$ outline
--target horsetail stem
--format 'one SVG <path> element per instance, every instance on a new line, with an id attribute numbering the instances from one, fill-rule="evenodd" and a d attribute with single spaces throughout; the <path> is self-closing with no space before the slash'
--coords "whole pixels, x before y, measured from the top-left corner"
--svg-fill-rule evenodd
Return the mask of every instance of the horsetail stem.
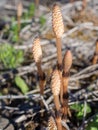
<path id="1" fill-rule="evenodd" d="M 58 130 L 62 130 L 61 120 L 60 109 L 60 104 L 59 97 L 60 89 L 60 85 L 61 79 L 60 78 L 59 71 L 58 70 L 54 70 L 53 72 L 51 84 L 51 87 L 54 99 L 54 103 L 56 108 L 56 121 Z"/>
<path id="2" fill-rule="evenodd" d="M 93 62 L 91 63 L 96 64 L 98 60 L 98 38 L 96 41 L 95 53 L 93 58 Z"/>
<path id="3" fill-rule="evenodd" d="M 42 96 L 44 94 L 45 80 L 45 75 L 42 69 L 41 64 L 42 55 L 42 51 L 40 43 L 40 39 L 38 38 L 37 37 L 34 41 L 33 48 L 33 53 L 34 59 L 36 63 L 39 77 L 40 93 Z"/>
<path id="4" fill-rule="evenodd" d="M 17 15 L 18 27 L 18 33 L 20 33 L 21 25 L 21 18 L 23 10 L 23 7 L 22 2 L 19 2 L 17 8 Z"/>
<path id="5" fill-rule="evenodd" d="M 84 10 L 86 8 L 87 4 L 87 0 L 83 0 L 82 5 L 82 9 Z"/>
<path id="6" fill-rule="evenodd" d="M 63 80 L 63 118 L 66 118 L 68 113 L 68 89 L 69 75 L 70 69 L 72 65 L 72 55 L 70 50 L 67 50 L 67 51 L 64 56 L 63 63 L 63 72 L 62 76 Z"/>
<path id="7" fill-rule="evenodd" d="M 64 32 L 64 27 L 62 15 L 60 9 L 60 8 L 56 3 L 53 7 L 52 16 L 52 25 L 54 33 L 56 37 L 57 38 L 61 38 Z"/>
<path id="8" fill-rule="evenodd" d="M 60 107 L 59 97 L 60 89 L 60 81 L 61 83 L 60 79 L 59 72 L 58 70 L 54 70 L 53 72 L 51 84 L 51 87 L 54 98 L 55 102 L 56 110 L 59 111 Z"/>
<path id="9" fill-rule="evenodd" d="M 38 9 L 39 6 L 39 0 L 35 0 L 35 4 Z"/>
<path id="10" fill-rule="evenodd" d="M 52 25 L 53 29 L 56 39 L 57 54 L 58 66 L 59 74 L 61 79 L 60 92 L 60 99 L 62 103 L 62 95 L 63 91 L 62 82 L 62 47 L 61 38 L 64 32 L 64 27 L 62 15 L 60 10 L 59 6 L 55 4 L 53 7 L 52 16 Z"/>
<path id="11" fill-rule="evenodd" d="M 53 117 L 51 115 L 48 121 L 48 130 L 57 130 L 57 128 L 56 123 Z"/>
<path id="12" fill-rule="evenodd" d="M 63 60 L 63 69 L 64 73 L 65 73 L 69 72 L 72 65 L 72 54 L 70 50 L 71 49 L 68 49 L 65 54 Z"/>
<path id="13" fill-rule="evenodd" d="M 56 39 L 57 52 L 58 64 L 60 67 L 62 64 L 62 58 L 61 45 L 62 47 L 61 42 L 61 38 L 64 32 L 64 26 L 61 12 L 59 6 L 55 4 L 53 7 L 52 18 L 52 25 L 53 29 Z"/>

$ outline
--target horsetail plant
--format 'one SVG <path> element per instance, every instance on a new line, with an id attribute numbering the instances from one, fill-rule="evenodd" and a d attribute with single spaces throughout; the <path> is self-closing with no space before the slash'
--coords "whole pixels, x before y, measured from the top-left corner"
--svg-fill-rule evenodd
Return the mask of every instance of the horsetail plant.
<path id="1" fill-rule="evenodd" d="M 93 64 L 96 64 L 98 60 L 98 38 L 96 41 L 95 53 L 93 59 Z"/>
<path id="2" fill-rule="evenodd" d="M 63 71 L 64 73 L 68 73 L 69 72 L 72 65 L 72 54 L 70 50 L 71 49 L 68 49 L 65 54 L 64 56 L 63 63 Z"/>
<path id="3" fill-rule="evenodd" d="M 40 43 L 40 38 L 36 38 L 34 41 L 33 48 L 33 56 L 36 63 L 37 68 L 39 77 L 40 93 L 42 96 L 44 94 L 45 80 L 45 75 L 42 69 L 41 64 L 42 55 L 42 51 Z"/>
<path id="4" fill-rule="evenodd" d="M 37 8 L 39 7 L 39 0 L 35 0 L 36 9 Z"/>
<path id="5" fill-rule="evenodd" d="M 64 26 L 61 12 L 59 6 L 55 4 L 53 7 L 52 20 L 52 25 L 53 29 L 56 39 L 57 53 L 58 62 L 58 66 L 61 67 L 62 65 L 62 59 L 61 44 L 61 38 L 64 32 Z"/>
<path id="6" fill-rule="evenodd" d="M 85 9 L 87 4 L 87 0 L 83 0 L 82 5 L 82 10 L 84 10 Z"/>
<path id="7" fill-rule="evenodd" d="M 64 26 L 61 12 L 59 7 L 56 3 L 53 7 L 52 16 L 52 23 L 53 31 L 55 35 L 56 39 L 57 54 L 58 66 L 58 68 L 61 80 L 60 96 L 60 99 L 62 103 L 62 96 L 63 92 L 62 83 L 62 48 L 61 39 L 64 32 Z"/>
<path id="8" fill-rule="evenodd" d="M 51 115 L 48 121 L 48 130 L 57 130 L 57 128 L 56 123 L 53 117 Z"/>
<path id="9" fill-rule="evenodd" d="M 18 27 L 18 33 L 20 33 L 21 25 L 21 18 L 23 10 L 23 7 L 22 2 L 19 2 L 17 8 L 17 15 Z"/>
<path id="10" fill-rule="evenodd" d="M 72 55 L 70 50 L 67 50 L 64 56 L 63 63 L 63 72 L 62 76 L 63 80 L 62 79 L 63 83 L 63 110 L 62 108 L 63 112 L 63 118 L 66 118 L 68 113 L 68 87 L 69 77 L 70 69 L 72 65 Z"/>
<path id="11" fill-rule="evenodd" d="M 70 0 L 71 3 L 75 2 L 73 1 L 75 0 Z"/>
<path id="12" fill-rule="evenodd" d="M 57 69 L 53 71 L 52 79 L 51 83 L 51 87 L 54 99 L 54 103 L 56 108 L 56 121 L 58 130 L 62 130 L 61 120 L 60 107 L 61 109 L 60 104 L 59 97 L 60 91 L 60 87 L 61 81 L 59 73 L 59 72 Z"/>
<path id="13" fill-rule="evenodd" d="M 96 49 L 95 52 L 97 56 L 98 54 L 98 38 L 96 41 Z"/>

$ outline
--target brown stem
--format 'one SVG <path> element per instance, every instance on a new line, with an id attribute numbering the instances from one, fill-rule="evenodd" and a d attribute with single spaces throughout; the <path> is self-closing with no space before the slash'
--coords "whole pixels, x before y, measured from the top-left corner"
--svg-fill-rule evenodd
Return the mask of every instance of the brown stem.
<path id="1" fill-rule="evenodd" d="M 93 65 L 97 63 L 98 59 L 98 55 L 95 55 L 93 59 Z"/>
<path id="2" fill-rule="evenodd" d="M 58 130 L 62 130 L 61 120 L 60 111 L 60 107 L 59 96 L 58 95 L 54 95 L 54 101 L 56 109 L 56 113 L 57 111 L 56 116 L 56 121 Z"/>
<path id="3" fill-rule="evenodd" d="M 69 77 L 66 73 L 66 76 L 63 76 L 63 93 L 67 93 L 68 91 L 68 87 Z"/>
<path id="4" fill-rule="evenodd" d="M 20 39 L 20 35 L 21 25 L 21 16 L 17 16 L 18 26 L 18 35 Z"/>
<path id="5" fill-rule="evenodd" d="M 39 82 L 40 92 L 41 95 L 44 95 L 45 81 L 45 76 L 43 71 L 42 70 L 41 66 L 41 62 L 37 62 L 39 63 L 36 63 L 38 71 L 39 78 Z M 42 101 L 40 101 L 40 102 L 41 107 L 45 106 L 44 105 Z"/>
<path id="6" fill-rule="evenodd" d="M 95 54 L 93 58 L 93 59 L 92 63 L 95 64 L 97 63 L 98 59 L 98 38 L 96 41 Z"/>
<path id="7" fill-rule="evenodd" d="M 40 94 L 43 95 L 44 93 L 45 84 L 45 80 L 41 80 L 39 81 L 40 87 Z"/>
<path id="8" fill-rule="evenodd" d="M 64 75 L 63 76 L 63 110 L 62 108 L 63 112 L 63 118 L 66 118 L 68 113 L 68 86 L 69 78 L 68 74 Z"/>
<path id="9" fill-rule="evenodd" d="M 36 63 L 38 71 L 38 74 L 41 76 L 43 76 L 43 72 L 41 66 L 41 62 L 37 62 L 39 63 Z"/>
<path id="10" fill-rule="evenodd" d="M 61 76 L 61 80 L 60 93 L 60 101 L 62 105 L 63 103 L 63 87 L 62 78 Z M 62 75 L 61 73 L 60 75 Z"/>
<path id="11" fill-rule="evenodd" d="M 38 9 L 39 6 L 39 0 L 35 0 L 35 4 Z"/>
<path id="12" fill-rule="evenodd" d="M 96 47 L 95 52 L 97 56 L 98 54 L 98 38 L 96 41 Z"/>
<path id="13" fill-rule="evenodd" d="M 60 111 L 60 107 L 59 96 L 58 95 L 54 95 L 54 103 L 57 111 Z"/>
<path id="14" fill-rule="evenodd" d="M 62 99 L 63 91 L 62 78 L 62 53 L 61 42 L 61 38 L 57 38 L 56 36 L 56 40 L 57 54 L 58 64 L 58 68 L 60 76 L 61 81 L 60 92 L 60 100 L 62 104 Z"/>
<path id="15" fill-rule="evenodd" d="M 33 16 L 37 17 L 40 17 L 40 13 L 39 6 L 39 0 L 35 0 L 35 7 L 36 5 L 35 15 Z"/>
<path id="16" fill-rule="evenodd" d="M 61 117 L 56 117 L 57 128 L 58 130 L 62 130 Z"/>
<path id="17" fill-rule="evenodd" d="M 82 10 L 84 10 L 85 9 L 87 4 L 87 0 L 83 0 L 82 6 Z"/>
<path id="18" fill-rule="evenodd" d="M 64 127 L 62 127 L 62 130 L 68 130 Z"/>
<path id="19" fill-rule="evenodd" d="M 45 81 L 45 77 L 44 72 L 43 72 L 41 67 L 41 63 L 36 63 L 38 71 L 39 79 L 40 90 L 40 94 L 43 95 L 44 93 Z"/>
<path id="20" fill-rule="evenodd" d="M 61 45 L 61 38 L 56 38 L 56 43 L 57 49 L 57 53 L 58 65 L 61 66 L 62 66 L 62 52 L 61 48 L 62 50 Z"/>
<path id="21" fill-rule="evenodd" d="M 64 108 L 63 119 L 67 119 L 68 111 L 68 99 L 65 99 L 64 104 L 63 102 L 64 107 L 63 105 Z"/>
<path id="22" fill-rule="evenodd" d="M 71 3 L 75 2 L 73 1 L 75 0 L 70 0 Z"/>
<path id="23" fill-rule="evenodd" d="M 62 130 L 61 120 L 60 109 L 60 108 L 59 95 L 54 95 L 54 102 L 56 109 L 56 121 L 58 130 Z"/>

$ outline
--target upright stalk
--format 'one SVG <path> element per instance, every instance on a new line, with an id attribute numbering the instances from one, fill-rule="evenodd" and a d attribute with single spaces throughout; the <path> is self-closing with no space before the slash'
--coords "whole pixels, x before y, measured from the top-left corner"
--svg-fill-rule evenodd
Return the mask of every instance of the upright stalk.
<path id="1" fill-rule="evenodd" d="M 61 79 L 60 92 L 60 100 L 62 104 L 62 96 L 63 92 L 62 81 L 62 47 L 61 38 L 64 32 L 64 26 L 61 12 L 59 6 L 55 4 L 53 7 L 52 16 L 52 25 L 53 29 L 56 39 L 57 54 L 57 58 L 58 62 L 57 60 L 58 63 L 57 68 L 58 66 L 59 74 Z"/>
<path id="2" fill-rule="evenodd" d="M 93 65 L 97 63 L 98 59 L 98 55 L 94 55 L 93 62 L 92 61 Z"/>
<path id="3" fill-rule="evenodd" d="M 68 109 L 68 90 L 69 76 L 70 70 L 72 63 L 72 55 L 70 50 L 67 50 L 67 51 L 64 56 L 63 63 L 63 75 L 62 73 L 63 81 L 63 118 L 66 119 L 67 119 Z"/>
<path id="4" fill-rule="evenodd" d="M 20 34 L 21 26 L 21 17 L 19 16 L 17 17 L 18 25 L 18 35 L 20 38 L 19 32 Z"/>
<path id="5" fill-rule="evenodd" d="M 52 91 L 54 99 L 55 109 L 56 107 L 56 111 L 55 115 L 56 113 L 56 118 L 57 128 L 58 130 L 62 130 L 61 118 L 60 109 L 60 104 L 59 97 L 60 89 L 60 85 L 61 79 L 60 78 L 59 71 L 58 70 L 54 70 L 52 77 L 51 86 Z"/>
<path id="6" fill-rule="evenodd" d="M 20 39 L 20 35 L 19 34 L 20 34 L 21 26 L 21 18 L 23 10 L 23 7 L 21 2 L 20 1 L 17 7 L 17 15 L 18 27 L 18 33 Z"/>
<path id="7" fill-rule="evenodd" d="M 61 45 L 62 47 L 61 42 L 61 38 L 57 38 L 56 36 L 56 41 L 57 53 L 58 64 L 58 68 L 61 72 L 62 66 L 62 56 Z"/>
<path id="8" fill-rule="evenodd" d="M 96 41 L 95 53 L 93 58 L 93 62 L 91 63 L 96 64 L 98 60 L 98 38 Z"/>
<path id="9" fill-rule="evenodd" d="M 40 90 L 40 94 L 43 95 L 44 94 L 45 80 L 45 75 L 43 71 L 41 66 L 42 52 L 40 43 L 40 39 L 38 38 L 37 37 L 34 41 L 33 48 L 33 53 L 34 59 L 36 63 L 37 68 L 39 77 L 39 82 Z"/>
<path id="10" fill-rule="evenodd" d="M 71 3 L 75 2 L 73 1 L 75 0 L 70 0 Z"/>
<path id="11" fill-rule="evenodd" d="M 63 112 L 63 118 L 66 119 L 67 119 L 68 109 L 68 86 L 69 78 L 69 74 L 64 72 L 63 73 L 63 77 L 62 75 L 63 79 L 63 108 L 62 106 Z"/>
<path id="12" fill-rule="evenodd" d="M 87 0 L 83 0 L 82 5 L 82 9 L 84 10 L 86 8 L 87 4 Z"/>
<path id="13" fill-rule="evenodd" d="M 35 0 L 35 3 L 37 10 L 39 6 L 39 0 Z"/>
<path id="14" fill-rule="evenodd" d="M 39 1 L 41 0 L 35 0 L 35 4 L 36 8 L 35 12 L 35 16 L 38 17 L 40 16 L 39 4 L 40 2 Z"/>
<path id="15" fill-rule="evenodd" d="M 41 95 L 44 95 L 45 82 L 45 75 L 43 71 L 42 70 L 41 63 L 39 62 L 40 63 L 36 63 L 39 77 L 39 80 L 40 92 Z"/>

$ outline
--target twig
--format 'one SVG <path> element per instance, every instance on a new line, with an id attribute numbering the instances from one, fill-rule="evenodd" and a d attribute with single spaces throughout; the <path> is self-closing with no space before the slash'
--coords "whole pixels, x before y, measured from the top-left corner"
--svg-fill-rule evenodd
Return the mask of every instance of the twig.
<path id="1" fill-rule="evenodd" d="M 85 73 L 87 73 L 89 71 L 93 71 L 98 68 L 98 64 L 94 65 L 92 65 L 84 69 L 78 73 L 72 76 L 73 77 L 77 77 L 82 74 Z"/>
<path id="2" fill-rule="evenodd" d="M 50 104 L 53 100 L 53 96 L 52 96 L 48 98 L 46 102 L 48 104 Z"/>
<path id="3" fill-rule="evenodd" d="M 86 124 L 98 114 L 98 112 L 96 113 L 92 116 L 88 118 L 85 122 L 85 124 Z"/>
<path id="4" fill-rule="evenodd" d="M 67 129 L 65 130 L 70 130 L 70 129 L 66 122 L 62 121 L 62 125 Z"/>
<path id="5" fill-rule="evenodd" d="M 3 78 L 5 74 L 6 76 L 7 73 L 1 75 L 0 78 L 0 83 L 4 83 L 5 82 L 9 79 L 11 79 L 16 75 L 17 75 L 21 76 L 31 72 L 35 70 L 36 70 L 35 64 L 33 63 L 28 66 L 22 67 L 17 68 L 18 73 L 17 71 L 17 73 L 13 75 L 13 72 L 9 71 L 9 76 L 11 77 L 6 78 L 8 79 Z M 86 78 L 92 76 L 90 75 L 97 74 L 98 72 L 93 70 L 96 70 L 98 68 L 98 64 L 94 65 L 92 65 L 84 69 L 78 73 L 71 76 L 70 81 L 74 81 L 80 79 Z M 55 58 L 56 57 L 56 53 L 55 55 L 51 57 L 51 56 L 48 57 L 48 62 L 51 58 Z M 42 61 L 45 62 L 47 61 L 47 60 L 47 58 Z M 89 71 L 95 71 L 93 72 L 92 72 L 88 74 Z M 87 73 L 85 77 L 85 75 L 86 74 L 82 75 L 83 73 Z M 49 65 L 48 63 L 47 66 Z M 11 72 L 11 75 L 10 74 Z M 81 77 L 78 77 L 79 76 Z"/>
<path id="6" fill-rule="evenodd" d="M 70 77 L 70 81 L 75 81 L 81 79 L 87 78 L 93 75 L 94 75 L 98 74 L 98 71 L 96 71 L 86 74 L 81 75 L 77 77 L 71 78 Z"/>
<path id="7" fill-rule="evenodd" d="M 13 100 L 12 99 L 14 100 L 15 99 L 26 99 L 31 98 L 35 100 L 36 99 L 40 99 L 40 96 L 36 94 L 37 95 L 32 94 L 34 95 L 16 95 L 18 96 L 14 95 L 10 95 L 0 96 L 0 100 L 9 99 Z"/>
<path id="8" fill-rule="evenodd" d="M 19 110 L 19 108 L 17 107 L 12 107 L 4 106 L 0 105 L 0 109 L 4 109 L 11 110 Z"/>
<path id="9" fill-rule="evenodd" d="M 79 101 L 70 102 L 69 105 L 72 105 L 78 103 L 83 103 L 85 101 L 83 100 Z M 98 98 L 94 99 L 87 99 L 87 101 L 88 103 L 93 101 L 98 102 Z"/>
<path id="10" fill-rule="evenodd" d="M 63 34 L 63 38 L 64 38 L 77 31 L 79 31 L 83 29 L 96 30 L 97 31 L 98 30 L 98 26 L 94 26 L 92 22 L 87 22 L 89 23 L 83 23 L 78 25 L 72 29 L 71 29 L 67 32 Z"/>
<path id="11" fill-rule="evenodd" d="M 80 24 L 73 28 L 69 30 L 63 34 L 63 39 L 68 36 L 75 32 L 76 31 L 80 31 L 81 29 L 81 32 L 83 28 L 83 30 L 86 29 L 94 30 L 98 31 L 98 26 L 93 26 L 93 23 L 89 22 L 88 23 L 84 23 Z M 31 44 L 27 45 L 29 44 L 22 45 L 18 45 L 14 46 L 16 50 L 17 49 L 24 49 L 22 50 L 27 49 L 28 49 L 32 47 L 32 42 Z M 43 41 L 42 40 L 41 45 L 44 45 L 43 42 L 45 43 L 46 42 L 47 45 L 49 42 L 49 41 Z M 36 35 L 32 38 L 34 39 L 36 36 Z M 52 42 L 54 41 L 52 40 L 50 41 Z M 28 20 L 27 22 L 29 22 Z M 24 21 L 23 20 L 23 22 L 24 22 Z"/>
<path id="12" fill-rule="evenodd" d="M 49 110 L 49 107 L 47 103 L 41 94 L 41 97 L 42 101 L 46 108 L 46 110 Z"/>

